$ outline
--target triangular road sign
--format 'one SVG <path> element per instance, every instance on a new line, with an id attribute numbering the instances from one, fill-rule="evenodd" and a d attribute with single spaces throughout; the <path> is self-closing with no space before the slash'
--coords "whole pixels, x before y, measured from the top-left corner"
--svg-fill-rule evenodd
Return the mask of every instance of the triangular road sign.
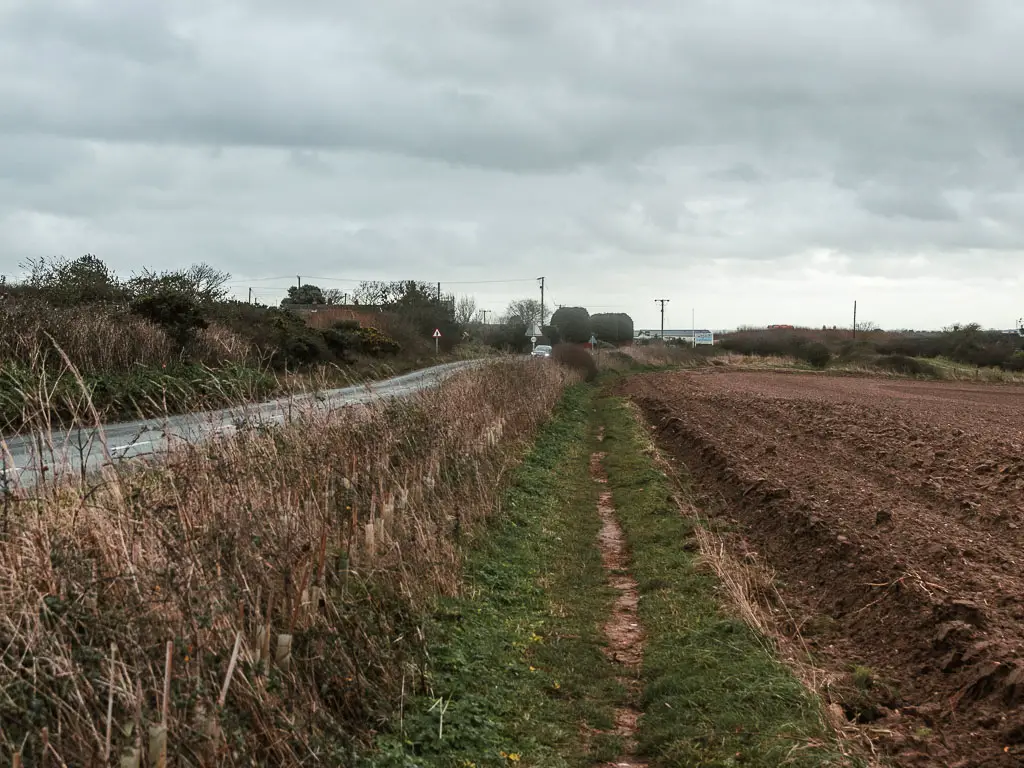
<path id="1" fill-rule="evenodd" d="M 442 335 L 439 329 L 435 329 L 434 333 L 433 334 L 433 338 L 441 338 Z"/>

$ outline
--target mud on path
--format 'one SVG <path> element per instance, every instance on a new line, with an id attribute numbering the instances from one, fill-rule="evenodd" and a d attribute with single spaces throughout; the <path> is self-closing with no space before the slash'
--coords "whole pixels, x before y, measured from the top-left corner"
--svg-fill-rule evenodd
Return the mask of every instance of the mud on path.
<path id="1" fill-rule="evenodd" d="M 623 388 L 644 410 L 664 448 L 687 464 L 710 513 L 736 524 L 731 543 L 744 553 L 754 552 L 778 573 L 780 589 L 818 666 L 847 674 L 854 664 L 868 668 L 875 683 L 834 687 L 833 698 L 895 765 L 1024 766 L 1024 390 L 1009 387 L 811 376 L 806 374 L 713 373 L 648 374 L 628 381 Z"/>
<path id="2" fill-rule="evenodd" d="M 628 692 L 629 704 L 617 709 L 615 735 L 622 739 L 625 753 L 614 762 L 607 764 L 609 768 L 646 768 L 647 763 L 635 760 L 637 723 L 641 712 L 637 704 L 641 690 L 639 677 L 643 654 L 643 634 L 638 617 L 639 590 L 637 582 L 629 573 L 629 556 L 626 546 L 624 533 L 616 518 L 610 490 L 602 490 L 599 496 L 598 511 L 602 524 L 598 540 L 603 564 L 608 576 L 609 585 L 617 592 L 611 615 L 603 628 L 609 643 L 605 654 L 623 669 L 619 679 Z M 607 480 L 601 463 L 605 454 L 596 453 L 591 456 L 591 472 L 596 482 L 604 484 Z"/>

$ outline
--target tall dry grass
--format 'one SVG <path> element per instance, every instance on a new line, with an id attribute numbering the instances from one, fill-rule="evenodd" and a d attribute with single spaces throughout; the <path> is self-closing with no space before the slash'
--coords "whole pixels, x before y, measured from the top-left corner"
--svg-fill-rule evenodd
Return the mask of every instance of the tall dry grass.
<path id="1" fill-rule="evenodd" d="M 216 441 L 173 449 L 159 464 L 110 467 L 101 481 L 58 487 L 35 496 L 1 498 L 6 521 L 0 543 L 0 762 L 20 752 L 25 765 L 39 765 L 47 753 L 52 764 L 103 765 L 120 755 L 132 766 L 166 746 L 172 764 L 350 765 L 355 745 L 401 711 L 402 696 L 425 689 L 420 614 L 433 597 L 458 589 L 460 547 L 496 509 L 503 479 L 550 412 L 573 374 L 543 361 L 505 361 L 453 376 L 440 387 L 408 398 L 326 413 L 311 411 L 285 427 L 246 430 Z"/>
<path id="2" fill-rule="evenodd" d="M 20 299 L 0 303 L 0 364 L 34 365 L 43 353 L 60 365 L 59 347 L 83 375 L 127 372 L 139 367 L 159 367 L 178 362 L 183 353 L 160 327 L 133 314 L 124 307 L 101 304 L 71 307 L 55 306 L 42 301 Z M 190 360 L 203 365 L 214 366 L 229 362 L 242 363 L 249 359 L 251 345 L 244 338 L 224 327 L 213 324 L 200 331 L 187 352 Z"/>

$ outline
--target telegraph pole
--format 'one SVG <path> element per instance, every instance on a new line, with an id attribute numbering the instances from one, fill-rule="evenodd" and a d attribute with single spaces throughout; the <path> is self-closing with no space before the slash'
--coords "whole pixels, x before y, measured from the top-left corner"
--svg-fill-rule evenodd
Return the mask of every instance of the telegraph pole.
<path id="1" fill-rule="evenodd" d="M 297 287 L 301 287 L 301 276 L 299 275 L 297 275 Z"/>
<path id="2" fill-rule="evenodd" d="M 487 310 L 483 309 L 479 311 L 483 318 L 482 323 L 484 325 L 488 324 L 487 323 L 487 316 L 490 312 Z"/>
<path id="3" fill-rule="evenodd" d="M 538 279 L 540 283 L 541 304 L 540 311 L 540 328 L 543 333 L 545 314 L 545 304 L 544 300 L 545 284 L 545 277 L 539 277 Z"/>
<path id="4" fill-rule="evenodd" d="M 853 328 L 852 337 L 855 341 L 856 338 L 857 324 L 856 318 L 857 314 L 857 302 L 855 299 L 853 310 Z"/>
<path id="5" fill-rule="evenodd" d="M 661 307 L 661 338 L 664 343 L 664 310 L 665 304 L 671 301 L 668 299 L 655 299 L 656 302 L 660 303 Z"/>
<path id="6" fill-rule="evenodd" d="M 251 306 L 252 303 L 253 297 L 253 289 L 250 287 L 248 290 L 248 302 Z"/>

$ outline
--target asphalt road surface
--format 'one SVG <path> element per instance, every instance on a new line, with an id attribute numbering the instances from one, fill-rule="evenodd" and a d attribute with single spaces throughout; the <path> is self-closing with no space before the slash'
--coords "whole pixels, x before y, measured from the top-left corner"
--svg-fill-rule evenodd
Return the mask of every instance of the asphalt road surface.
<path id="1" fill-rule="evenodd" d="M 38 482 L 40 464 L 45 465 L 47 478 L 95 471 L 106 463 L 160 453 L 174 440 L 196 443 L 217 434 L 230 434 L 238 424 L 279 424 L 285 422 L 296 408 L 306 405 L 327 409 L 369 402 L 376 399 L 402 397 L 437 384 L 456 371 L 477 365 L 480 361 L 461 361 L 424 369 L 386 380 L 332 390 L 318 396 L 306 395 L 280 399 L 264 403 L 215 411 L 190 413 L 177 416 L 105 425 L 101 429 L 89 428 L 55 431 L 46 436 L 19 436 L 0 439 L 0 490 L 32 487 Z"/>

